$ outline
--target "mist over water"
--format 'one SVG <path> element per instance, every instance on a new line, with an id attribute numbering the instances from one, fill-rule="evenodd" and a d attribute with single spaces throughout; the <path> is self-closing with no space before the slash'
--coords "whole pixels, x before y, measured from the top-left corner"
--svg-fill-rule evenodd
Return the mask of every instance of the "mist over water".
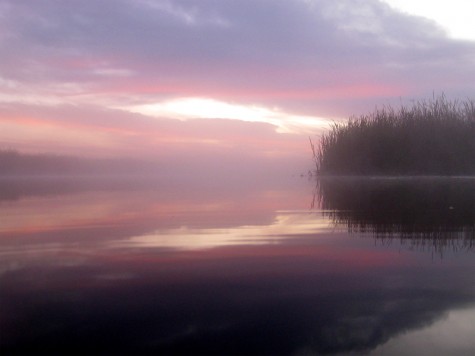
<path id="1" fill-rule="evenodd" d="M 190 176 L 164 177 L 157 176 L 101 178 L 83 177 L 0 179 L 0 305 L 0 350 L 5 353 L 130 354 L 158 353 L 175 354 L 267 354 L 383 352 L 433 354 L 440 351 L 456 353 L 475 351 L 468 318 L 475 310 L 475 288 L 469 271 L 473 269 L 473 181 L 469 179 L 355 180 L 333 180 L 317 183 L 299 175 L 275 176 L 194 179 Z"/>

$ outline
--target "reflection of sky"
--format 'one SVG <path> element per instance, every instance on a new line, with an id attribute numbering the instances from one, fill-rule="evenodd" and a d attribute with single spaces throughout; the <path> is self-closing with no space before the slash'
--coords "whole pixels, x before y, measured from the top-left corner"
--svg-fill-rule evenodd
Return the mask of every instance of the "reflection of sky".
<path id="1" fill-rule="evenodd" d="M 423 251 L 407 251 L 398 244 L 379 244 L 369 236 L 362 238 L 347 233 L 345 228 L 335 226 L 317 211 L 310 211 L 312 184 L 299 180 L 281 187 L 227 190 L 218 188 L 186 191 L 169 189 L 86 190 L 67 194 L 30 195 L 0 203 L 0 261 L 1 348 L 22 344 L 21 353 L 27 353 L 29 347 L 65 354 L 73 344 L 77 352 L 88 354 L 90 349 L 127 352 L 189 353 L 194 352 L 225 354 L 231 346 L 236 353 L 333 353 L 369 350 L 407 354 L 408 349 L 418 351 L 428 343 L 444 343 L 440 350 L 466 350 L 474 346 L 466 336 L 474 329 L 469 318 L 473 313 L 467 309 L 475 303 L 473 277 L 466 273 L 474 268 L 473 254 L 465 251 L 436 260 Z M 67 340 L 58 345 L 55 340 Z M 443 335 L 433 342 L 436 334 Z"/>
<path id="2" fill-rule="evenodd" d="M 426 355 L 472 355 L 475 348 L 475 340 L 473 336 L 475 328 L 475 308 L 459 309 L 450 311 L 442 318 L 433 324 L 419 330 L 397 336 L 390 340 L 385 344 L 375 349 L 371 354 L 378 355 L 395 355 L 408 354 L 407 350 L 411 350 L 410 354 L 423 356 Z"/>
<path id="3" fill-rule="evenodd" d="M 307 209 L 310 184 L 299 178 L 292 179 L 283 186 L 271 181 L 258 181 L 254 180 L 250 182 L 224 181 L 195 182 L 193 178 L 189 181 L 174 183 L 174 178 L 164 181 L 129 182 L 125 187 L 108 187 L 107 182 L 98 188 L 94 185 L 82 187 L 80 191 L 63 192 L 57 187 L 64 185 L 66 189 L 76 182 L 62 181 L 52 181 L 49 189 L 45 195 L 35 195 L 34 191 L 22 196 L 31 182 L 25 181 L 22 186 L 16 188 L 19 197 L 15 200 L 0 201 L 0 234 L 19 234 L 29 232 L 46 231 L 78 226 L 87 227 L 105 225 L 144 225 L 146 221 L 155 223 L 155 228 L 179 224 L 184 224 L 203 227 L 236 226 L 267 223 L 276 210 L 289 209 Z M 0 191 L 4 190 L 4 182 L 0 182 Z M 213 219 L 206 219 L 207 214 L 212 215 Z M 7 184 L 5 189 L 12 189 Z M 175 222 L 171 217 L 178 217 Z"/>
<path id="4" fill-rule="evenodd" d="M 329 222 L 317 214 L 306 211 L 302 212 L 294 211 L 296 212 L 277 212 L 275 217 L 272 223 L 268 225 L 246 225 L 229 228 L 207 228 L 203 229 L 191 228 L 184 226 L 174 229 L 158 230 L 148 234 L 130 237 L 124 241 L 112 242 L 112 246 L 117 247 L 148 247 L 182 249 L 197 249 L 210 248 L 222 246 L 245 245 L 254 245 L 278 243 L 290 238 L 294 235 L 298 236 L 303 235 L 315 234 L 315 235 L 330 231 L 333 229 Z"/>

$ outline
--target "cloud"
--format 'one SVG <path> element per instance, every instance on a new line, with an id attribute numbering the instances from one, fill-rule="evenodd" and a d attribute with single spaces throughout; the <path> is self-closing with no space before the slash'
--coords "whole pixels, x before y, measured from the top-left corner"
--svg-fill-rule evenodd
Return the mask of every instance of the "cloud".
<path id="1" fill-rule="evenodd" d="M 311 156 L 307 138 L 301 135 L 277 133 L 275 126 L 265 123 L 217 119 L 198 119 L 187 121 L 162 118 L 153 118 L 143 115 L 91 106 L 49 106 L 15 105 L 11 104 L 0 106 L 0 140 L 6 148 L 12 147 L 24 151 L 35 152 L 42 151 L 91 157 L 107 157 L 138 158 L 149 161 L 156 162 L 162 171 L 193 172 L 214 170 L 231 172 L 261 172 L 272 167 L 288 174 L 306 171 L 311 163 Z"/>
<path id="2" fill-rule="evenodd" d="M 187 127 L 208 129 L 218 124 L 215 120 L 196 123 L 170 123 L 168 119 L 181 117 L 176 112 L 147 118 L 124 112 L 139 107 L 163 107 L 170 103 L 200 98 L 242 110 L 237 118 L 229 114 L 207 117 L 251 121 L 249 111 L 259 107 L 268 114 L 256 121 L 268 122 L 288 131 L 308 126 L 309 121 L 339 120 L 371 110 L 378 104 L 399 104 L 401 97 L 412 99 L 443 90 L 449 96 L 471 96 L 475 47 L 473 42 L 452 40 L 435 22 L 397 12 L 388 5 L 377 0 L 337 1 L 323 0 L 255 1 L 159 1 L 99 0 L 95 2 L 46 0 L 41 2 L 0 0 L 1 33 L 0 38 L 0 102 L 16 112 L 16 123 L 7 115 L 1 117 L 1 124 L 10 133 L 1 135 L 3 145 L 34 145 L 39 132 L 30 122 L 44 122 L 42 147 L 53 147 L 60 132 L 71 132 L 71 143 L 89 142 L 98 150 L 110 148 L 145 152 L 149 148 L 191 141 L 190 137 L 207 136 L 204 131 L 189 133 Z M 250 130 L 243 138 L 255 129 L 264 135 L 262 142 L 273 136 L 272 145 L 287 138 L 270 133 L 276 127 L 244 124 Z M 222 138 L 200 138 L 202 147 L 210 147 L 213 141 L 232 142 L 236 146 L 241 138 L 221 132 Z M 159 129 L 158 120 L 166 127 L 175 126 L 168 136 L 166 129 Z M 234 124 L 227 122 L 222 129 L 234 130 Z M 76 128 L 85 135 L 74 135 Z M 86 113 L 94 106 L 95 114 Z M 190 117 L 204 117 L 190 112 Z"/>
<path id="3" fill-rule="evenodd" d="M 173 117 L 182 119 L 213 118 L 221 118 L 253 122 L 265 122 L 270 123 L 276 126 L 278 132 L 289 133 L 304 133 L 311 134 L 323 129 L 328 129 L 328 119 L 308 116 L 302 116 L 289 114 L 277 109 L 273 109 L 257 106 L 248 106 L 232 104 L 211 99 L 201 98 L 182 98 L 154 104 L 149 104 L 126 107 L 122 107 L 123 110 L 141 113 L 148 116 L 163 117 Z"/>
<path id="4" fill-rule="evenodd" d="M 473 14 L 475 10 L 475 4 L 472 2 L 464 0 L 457 0 L 453 1 L 449 4 L 442 2 L 433 2 L 429 7 L 427 1 L 423 0 L 416 1 L 412 0 L 383 0 L 395 8 L 408 13 L 435 20 L 439 24 L 444 27 L 444 29 L 451 37 L 460 39 L 475 40 L 475 33 L 473 27 L 471 24 L 471 14 Z"/>
<path id="5" fill-rule="evenodd" d="M 460 73 L 448 69 L 456 64 L 471 74 L 473 70 L 466 58 L 474 53 L 475 47 L 472 43 L 450 41 L 435 23 L 398 13 L 379 1 L 304 1 L 298 0 L 282 2 L 259 1 L 202 1 L 198 2 L 176 1 L 99 1 L 88 3 L 73 1 L 67 3 L 50 0 L 41 3 L 33 2 L 23 3 L 3 1 L 7 28 L 12 35 L 1 42 L 6 54 L 1 69 L 3 78 L 45 84 L 59 82 L 79 83 L 92 92 L 120 88 L 121 94 L 131 94 L 140 101 L 183 96 L 183 90 L 189 94 L 223 99 L 236 98 L 245 102 L 277 101 L 275 95 L 308 95 L 306 100 L 326 95 L 344 99 L 359 94 L 359 87 L 375 87 L 374 91 L 366 91 L 364 96 L 379 96 L 378 88 L 385 85 L 396 89 L 388 95 L 405 94 L 417 89 L 415 71 L 423 78 L 431 74 L 434 87 L 429 90 L 439 89 L 448 75 L 461 80 Z M 104 77 L 101 73 L 129 73 L 125 76 Z M 352 88 L 346 91 L 334 88 Z"/>

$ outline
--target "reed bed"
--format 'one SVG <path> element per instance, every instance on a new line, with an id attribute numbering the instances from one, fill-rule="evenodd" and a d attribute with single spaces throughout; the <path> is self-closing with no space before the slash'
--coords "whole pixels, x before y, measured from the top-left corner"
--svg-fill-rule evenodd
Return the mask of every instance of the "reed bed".
<path id="1" fill-rule="evenodd" d="M 388 106 L 369 114 L 351 118 L 345 123 L 334 123 L 330 130 L 321 137 L 320 143 L 317 147 L 310 141 L 317 172 L 320 175 L 475 175 L 475 102 L 471 100 L 449 100 L 443 95 L 427 101 L 418 101 L 412 107 L 402 106 L 398 109 Z"/>

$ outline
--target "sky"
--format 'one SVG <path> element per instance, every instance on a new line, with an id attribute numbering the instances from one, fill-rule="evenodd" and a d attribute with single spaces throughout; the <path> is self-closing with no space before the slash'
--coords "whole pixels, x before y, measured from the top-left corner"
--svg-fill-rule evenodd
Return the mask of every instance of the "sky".
<path id="1" fill-rule="evenodd" d="M 474 1 L 372 0 L 106 0 L 87 1 L 74 0 L 0 0 L 0 149 L 14 149 L 23 152 L 49 152 L 87 157 L 128 157 L 155 161 L 169 171 L 180 168 L 220 170 L 301 172 L 313 168 L 308 137 L 316 139 L 333 123 L 364 114 L 384 105 L 396 106 L 442 93 L 451 98 L 473 98 L 475 78 L 475 32 L 470 15 L 475 13 Z"/>

